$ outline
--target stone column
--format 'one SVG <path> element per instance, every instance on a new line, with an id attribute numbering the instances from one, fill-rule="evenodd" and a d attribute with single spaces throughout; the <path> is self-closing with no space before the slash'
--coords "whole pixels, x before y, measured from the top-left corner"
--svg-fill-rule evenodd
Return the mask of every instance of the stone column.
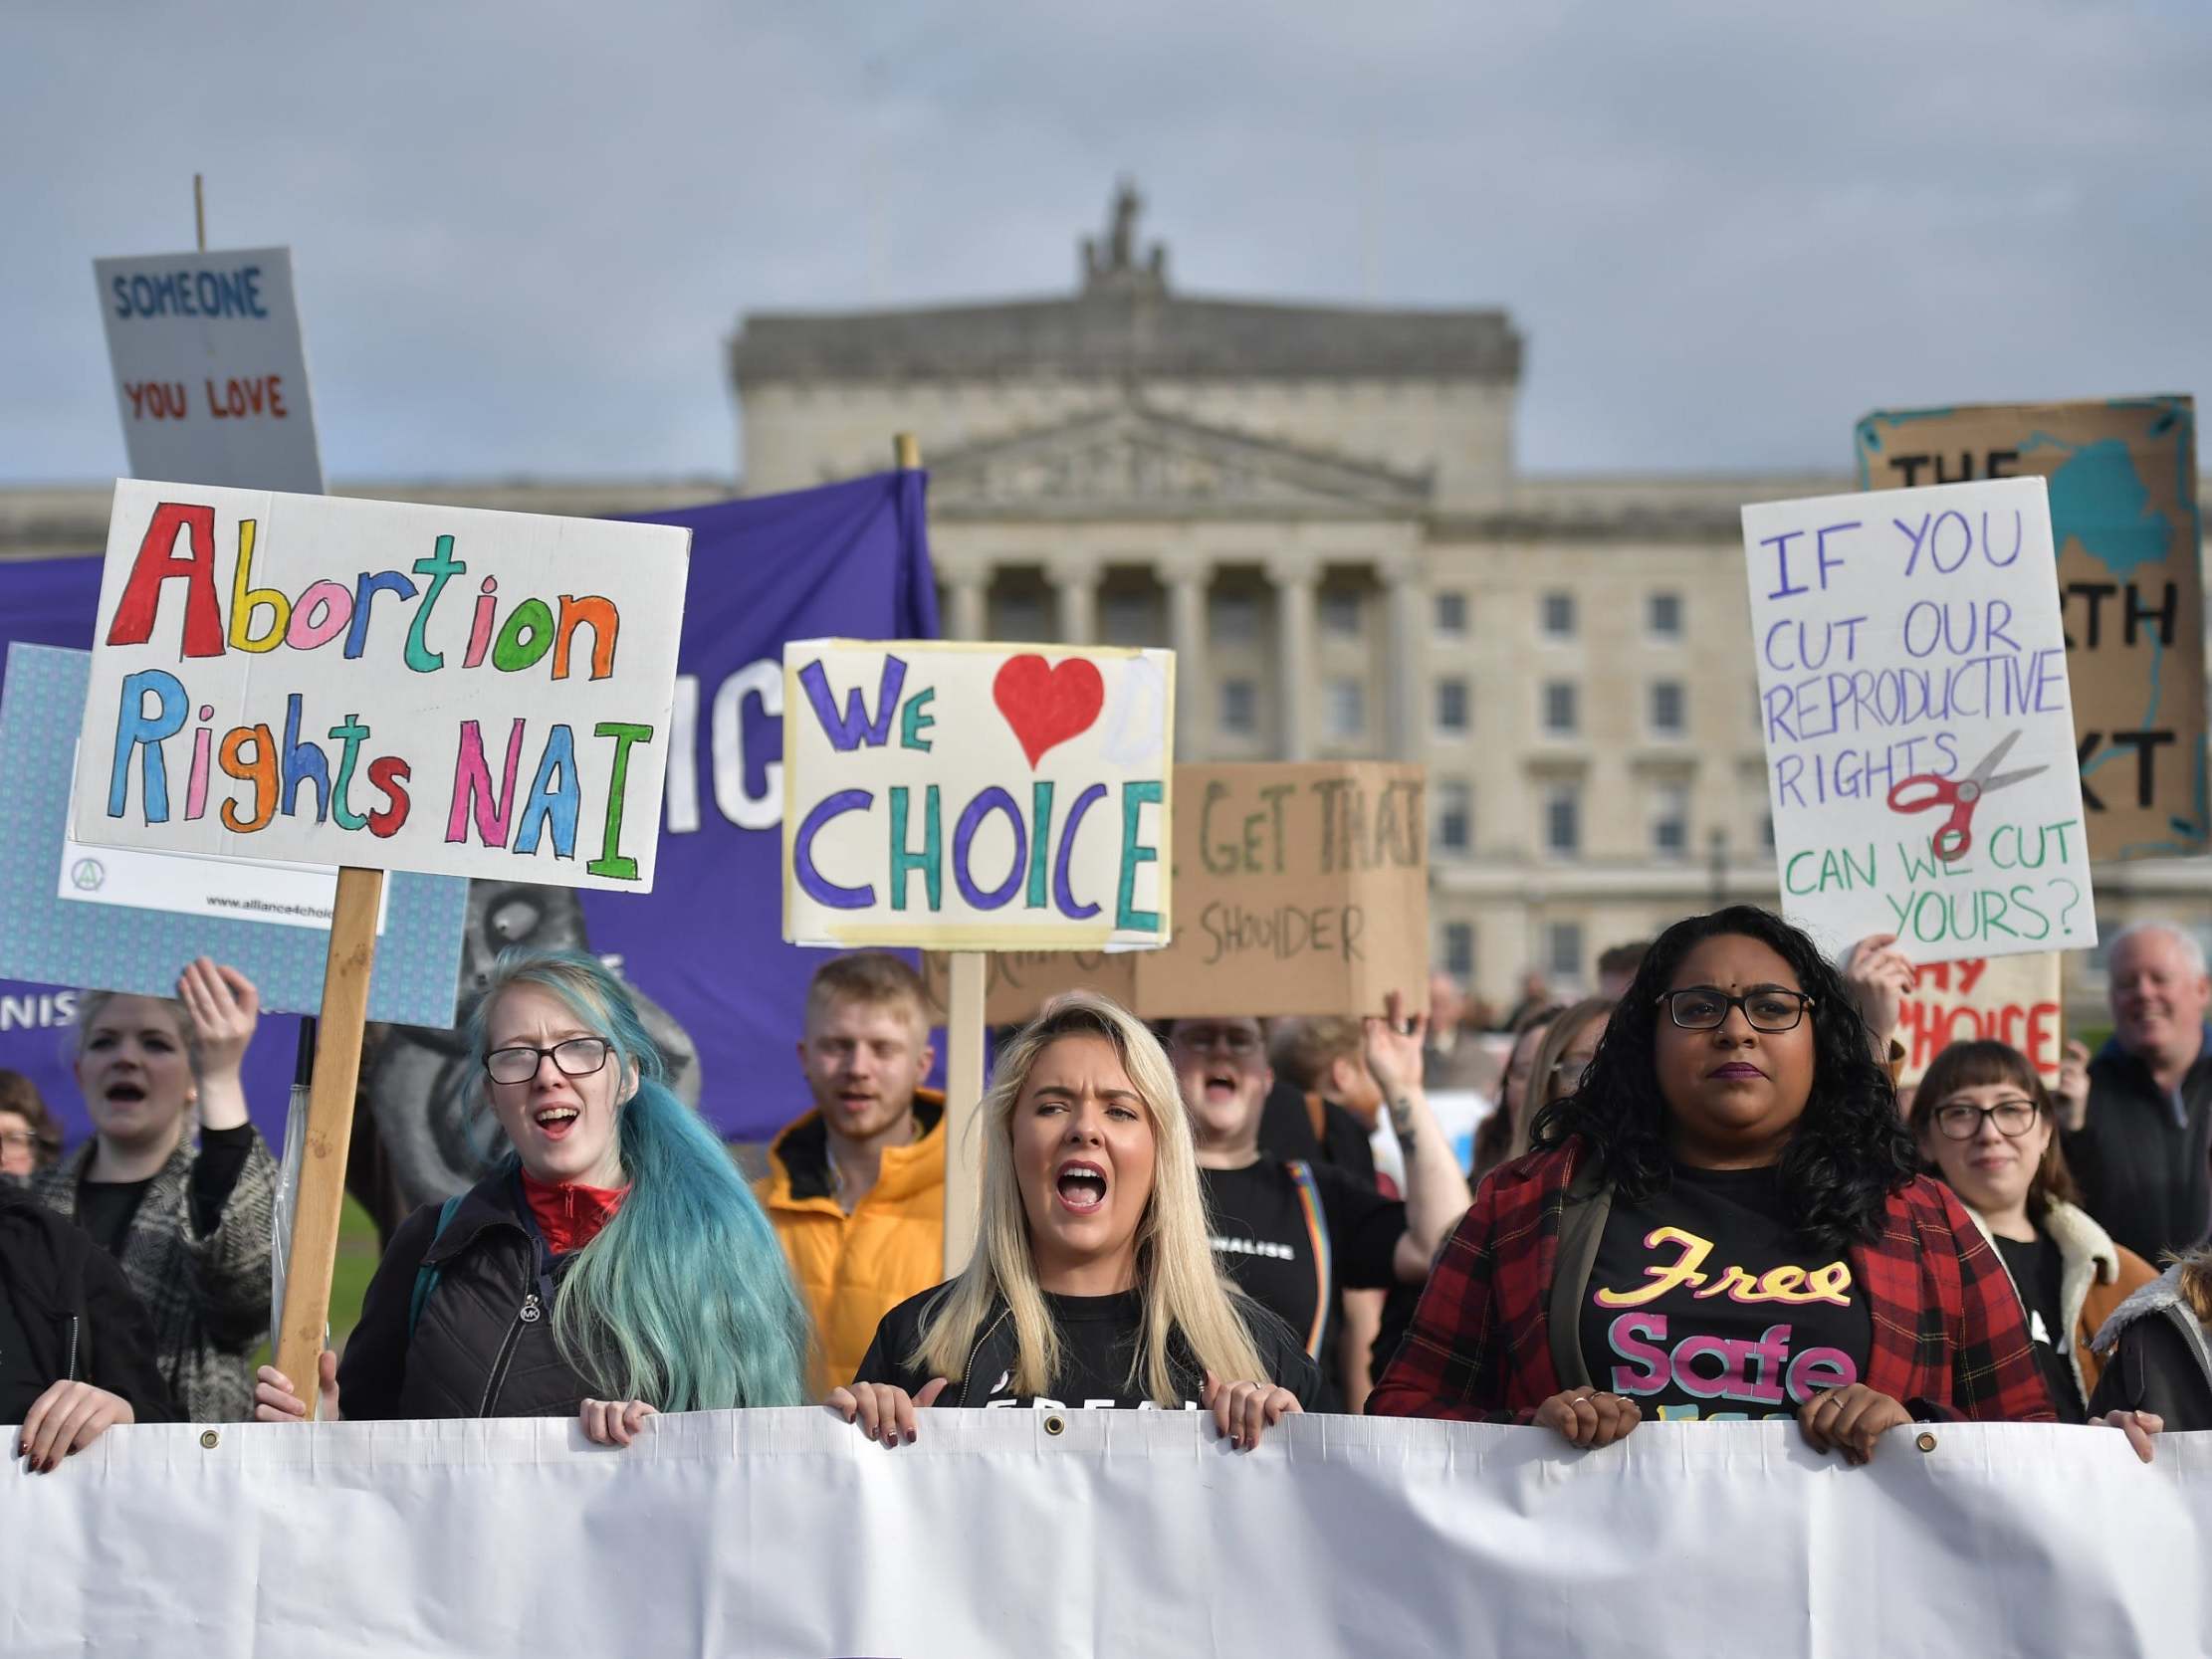
<path id="1" fill-rule="evenodd" d="M 1086 645 L 1096 642 L 1096 594 L 1100 571 L 1097 565 L 1088 561 L 1056 559 L 1047 566 L 1046 573 L 1054 588 L 1056 604 L 1058 642 L 1071 645 Z"/>
<path id="2" fill-rule="evenodd" d="M 949 614 L 944 620 L 948 638 L 966 641 L 986 640 L 989 632 L 988 597 L 992 573 L 988 568 L 954 566 L 941 568 L 950 600 Z"/>
<path id="3" fill-rule="evenodd" d="M 1386 587 L 1387 631 L 1386 700 L 1388 752 L 1399 761 L 1419 761 L 1425 751 L 1424 719 L 1427 601 L 1418 555 L 1409 553 L 1381 560 L 1377 570 Z"/>
<path id="4" fill-rule="evenodd" d="M 1314 720 L 1312 715 L 1315 597 L 1320 572 L 1313 560 L 1280 556 L 1266 561 L 1265 572 L 1275 591 L 1278 632 L 1278 726 L 1282 760 L 1303 761 L 1313 758 Z"/>
<path id="5" fill-rule="evenodd" d="M 1185 761 L 1204 758 L 1214 681 L 1208 662 L 1207 597 L 1211 571 L 1202 559 L 1162 559 L 1156 566 L 1158 577 L 1168 588 L 1170 645 L 1176 656 L 1176 695 L 1175 735 L 1177 756 Z"/>

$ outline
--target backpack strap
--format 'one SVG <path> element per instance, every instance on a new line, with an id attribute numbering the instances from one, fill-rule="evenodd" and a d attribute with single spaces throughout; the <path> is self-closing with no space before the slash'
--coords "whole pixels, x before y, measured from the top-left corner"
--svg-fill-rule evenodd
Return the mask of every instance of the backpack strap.
<path id="1" fill-rule="evenodd" d="M 1319 1363 L 1321 1342 L 1331 1308 L 1334 1281 L 1332 1249 L 1324 1207 L 1312 1165 L 1307 1159 L 1292 1159 L 1286 1164 L 1299 1195 L 1317 1276 L 1317 1289 L 1315 1311 L 1305 1346 L 1308 1355 Z"/>
<path id="2" fill-rule="evenodd" d="M 440 1277 L 440 1267 L 425 1260 L 418 1268 L 411 1298 L 408 1328 L 410 1340 L 421 1317 L 429 1297 Z M 443 1203 L 429 1248 L 433 1248 L 444 1234 L 467 1194 L 463 1192 L 450 1197 Z"/>

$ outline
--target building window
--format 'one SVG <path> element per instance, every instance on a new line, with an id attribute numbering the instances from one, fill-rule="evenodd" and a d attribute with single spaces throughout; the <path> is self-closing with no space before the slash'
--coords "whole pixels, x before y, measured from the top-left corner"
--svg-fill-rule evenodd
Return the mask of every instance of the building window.
<path id="1" fill-rule="evenodd" d="M 1155 644 L 1154 607 L 1151 596 L 1141 593 L 1117 593 L 1107 595 L 1102 604 L 1102 624 L 1103 644 L 1126 647 L 1145 647 Z"/>
<path id="2" fill-rule="evenodd" d="M 1544 637 L 1553 640 L 1571 640 L 1576 634 L 1576 620 L 1575 597 L 1571 592 L 1556 591 L 1543 594 L 1540 600 L 1540 630 Z"/>
<path id="3" fill-rule="evenodd" d="M 1656 592 L 1648 595 L 1646 617 L 1648 635 L 1655 640 L 1677 641 L 1683 637 L 1683 608 L 1681 595 L 1671 592 Z"/>
<path id="4" fill-rule="evenodd" d="M 1471 787 L 1462 780 L 1443 780 L 1438 784 L 1436 793 L 1437 809 L 1435 837 L 1438 850 L 1443 854 L 1463 855 L 1471 851 L 1473 806 Z"/>
<path id="5" fill-rule="evenodd" d="M 1556 736 L 1573 736 L 1578 729 L 1578 689 L 1574 682 L 1555 681 L 1545 683 L 1542 689 L 1542 726 L 1546 734 Z"/>
<path id="6" fill-rule="evenodd" d="M 1259 634 L 1259 604 L 1256 596 L 1246 593 L 1216 594 L 1212 601 L 1212 631 L 1215 642 L 1221 644 L 1248 644 L 1256 642 Z"/>
<path id="7" fill-rule="evenodd" d="M 1649 714 L 1651 730 L 1656 736 L 1678 737 L 1686 733 L 1685 689 L 1679 681 L 1663 680 L 1653 683 L 1650 688 Z"/>
<path id="8" fill-rule="evenodd" d="M 1652 823 L 1652 846 L 1655 857 L 1663 861 L 1677 861 L 1686 857 L 1689 850 L 1689 788 L 1680 784 L 1664 784 L 1658 787 L 1654 797 Z"/>
<path id="9" fill-rule="evenodd" d="M 1436 726 L 1439 734 L 1463 736 L 1469 728 L 1469 689 L 1466 680 L 1458 678 L 1447 678 L 1438 682 L 1436 688 Z"/>
<path id="10" fill-rule="evenodd" d="M 1449 922 L 1442 927 L 1444 970 L 1463 985 L 1475 976 L 1475 931 L 1473 925 L 1463 922 Z"/>
<path id="11" fill-rule="evenodd" d="M 1437 635 L 1451 637 L 1463 637 L 1468 631 L 1468 610 L 1466 597 L 1462 592 L 1437 592 L 1434 598 L 1434 624 Z"/>
<path id="12" fill-rule="evenodd" d="M 1554 858 L 1571 858 L 1579 855 L 1581 848 L 1580 785 L 1572 782 L 1549 784 L 1543 794 L 1543 841 L 1546 853 Z"/>
<path id="13" fill-rule="evenodd" d="M 1041 596 L 1031 593 L 1014 593 L 1000 596 L 995 603 L 996 619 L 993 634 L 994 639 L 1014 643 L 1044 642 L 1046 626 L 1044 601 Z"/>
<path id="14" fill-rule="evenodd" d="M 1324 588 L 1319 597 L 1319 618 L 1322 630 L 1329 638 L 1358 639 L 1362 632 L 1362 595 L 1354 588 Z"/>
<path id="15" fill-rule="evenodd" d="M 1366 729 L 1365 685 L 1359 680 L 1337 679 L 1329 682 L 1326 689 L 1327 727 L 1331 738 L 1342 741 L 1356 740 L 1364 735 Z"/>
<path id="16" fill-rule="evenodd" d="M 1219 688 L 1220 729 L 1226 733 L 1249 734 L 1256 730 L 1256 686 L 1250 679 L 1232 678 L 1221 681 Z"/>
<path id="17" fill-rule="evenodd" d="M 1556 980 L 1579 981 L 1583 973 L 1585 956 L 1583 928 L 1578 922 L 1554 922 L 1546 925 L 1544 932 L 1546 968 L 1549 975 Z"/>

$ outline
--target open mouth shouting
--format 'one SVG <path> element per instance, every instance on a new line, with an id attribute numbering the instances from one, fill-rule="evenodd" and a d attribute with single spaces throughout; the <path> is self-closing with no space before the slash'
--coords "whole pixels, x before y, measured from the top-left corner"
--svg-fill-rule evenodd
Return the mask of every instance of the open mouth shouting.
<path id="1" fill-rule="evenodd" d="M 1232 1068 L 1217 1068 L 1205 1072 L 1202 1082 L 1202 1091 L 1205 1105 L 1226 1107 L 1236 1102 L 1242 1081 L 1240 1074 Z"/>
<path id="2" fill-rule="evenodd" d="M 1110 1178 L 1102 1165 L 1089 1159 L 1075 1158 L 1062 1162 L 1055 1173 L 1055 1194 L 1060 1204 L 1073 1214 L 1092 1214 L 1104 1208 L 1110 1187 Z"/>
<path id="3" fill-rule="evenodd" d="M 555 1105 L 537 1109 L 533 1114 L 533 1123 L 547 1139 L 556 1141 L 563 1140 L 570 1132 L 579 1117 L 579 1109 L 573 1106 Z"/>

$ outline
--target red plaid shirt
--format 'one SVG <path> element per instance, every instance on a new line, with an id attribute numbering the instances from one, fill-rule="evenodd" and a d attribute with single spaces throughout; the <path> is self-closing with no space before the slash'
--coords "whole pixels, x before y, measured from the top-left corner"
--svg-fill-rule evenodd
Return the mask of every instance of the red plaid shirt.
<path id="1" fill-rule="evenodd" d="M 1541 1401 L 1564 1389 L 1553 1354 L 1548 1315 L 1562 1219 L 1581 1143 L 1573 1143 L 1505 1165 L 1488 1176 L 1440 1253 L 1402 1348 L 1366 1401 L 1369 1414 L 1528 1423 Z M 1880 1237 L 1849 1250 L 1854 1281 L 1871 1315 L 1872 1343 L 1860 1380 L 1922 1419 L 2055 1420 L 2018 1298 L 1995 1253 L 1947 1187 L 1921 1176 L 1890 1197 Z"/>

